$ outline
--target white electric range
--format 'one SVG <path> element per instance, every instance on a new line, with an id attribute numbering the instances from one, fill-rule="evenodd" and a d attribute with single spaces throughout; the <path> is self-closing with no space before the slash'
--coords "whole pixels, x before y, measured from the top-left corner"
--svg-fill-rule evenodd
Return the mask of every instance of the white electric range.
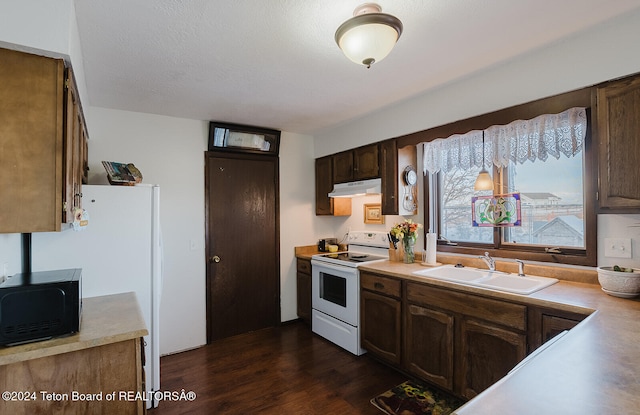
<path id="1" fill-rule="evenodd" d="M 353 231 L 347 235 L 348 251 L 314 255 L 311 260 L 312 268 L 312 331 L 356 355 L 360 355 L 366 352 L 360 345 L 360 284 L 358 266 L 375 261 L 388 260 L 389 241 L 387 232 Z"/>

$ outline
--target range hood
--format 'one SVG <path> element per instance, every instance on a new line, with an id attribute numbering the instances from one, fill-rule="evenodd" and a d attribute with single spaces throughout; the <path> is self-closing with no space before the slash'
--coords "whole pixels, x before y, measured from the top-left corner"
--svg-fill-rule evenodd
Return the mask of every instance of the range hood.
<path id="1" fill-rule="evenodd" d="M 332 192 L 327 196 L 336 198 L 340 197 L 347 198 L 366 195 L 379 194 L 381 193 L 381 179 L 379 178 L 366 180 L 335 184 Z"/>

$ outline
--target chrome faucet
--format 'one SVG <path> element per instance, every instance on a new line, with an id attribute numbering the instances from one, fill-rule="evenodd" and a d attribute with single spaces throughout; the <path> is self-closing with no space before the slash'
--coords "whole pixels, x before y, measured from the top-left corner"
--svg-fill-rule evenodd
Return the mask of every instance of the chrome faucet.
<path id="1" fill-rule="evenodd" d="M 518 276 L 524 277 L 525 276 L 524 269 L 524 261 L 518 259 L 514 260 L 518 263 Z"/>
<path id="2" fill-rule="evenodd" d="M 494 258 L 491 257 L 488 252 L 485 252 L 484 256 L 480 256 L 477 258 L 482 259 L 483 259 L 487 265 L 489 269 L 489 271 L 495 271 L 495 262 Z"/>

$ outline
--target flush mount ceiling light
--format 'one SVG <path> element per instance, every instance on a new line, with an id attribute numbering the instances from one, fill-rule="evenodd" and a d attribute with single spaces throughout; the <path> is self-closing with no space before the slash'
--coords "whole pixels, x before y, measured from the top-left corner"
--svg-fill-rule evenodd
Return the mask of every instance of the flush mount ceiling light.
<path id="1" fill-rule="evenodd" d="M 335 34 L 335 40 L 347 58 L 355 63 L 365 65 L 368 69 L 373 63 L 379 62 L 390 53 L 402 33 L 403 27 L 402 22 L 397 18 L 389 14 L 381 13 L 381 8 L 378 4 L 366 3 L 355 8 L 352 18 L 344 22 L 337 30 Z"/>
<path id="2" fill-rule="evenodd" d="M 485 155 L 485 151 L 484 149 L 485 145 L 484 134 L 483 130 L 482 137 L 482 168 L 478 175 L 474 185 L 474 191 L 487 190 L 493 190 L 494 186 L 493 185 L 493 181 L 490 175 L 486 169 L 484 165 Z"/>

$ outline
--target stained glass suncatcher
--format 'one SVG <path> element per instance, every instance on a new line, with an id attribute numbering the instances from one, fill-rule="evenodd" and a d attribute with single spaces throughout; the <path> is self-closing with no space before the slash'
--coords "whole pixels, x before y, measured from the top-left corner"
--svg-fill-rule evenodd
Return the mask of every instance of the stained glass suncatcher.
<path id="1" fill-rule="evenodd" d="M 476 196 L 472 197 L 472 225 L 475 227 L 494 227 L 521 226 L 521 202 L 520 193 L 511 193 L 506 194 L 487 196 Z"/>

